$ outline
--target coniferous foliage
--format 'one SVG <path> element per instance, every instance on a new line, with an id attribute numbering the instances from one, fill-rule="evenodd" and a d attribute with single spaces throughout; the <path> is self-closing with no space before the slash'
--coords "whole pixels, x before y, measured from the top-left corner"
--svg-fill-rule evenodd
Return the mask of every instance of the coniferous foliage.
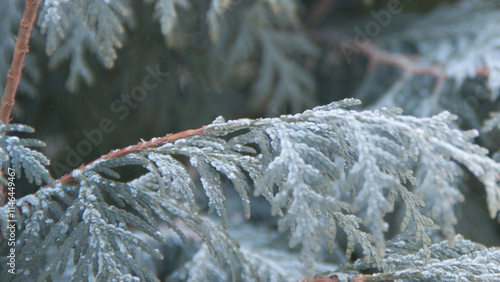
<path id="1" fill-rule="evenodd" d="M 497 59 L 489 59 L 497 50 L 498 3 L 486 0 L 474 6 L 466 0 L 431 7 L 408 20 L 409 1 L 389 1 L 388 7 L 369 7 L 369 2 L 338 1 L 336 9 L 325 1 L 254 0 L 250 1 L 218 0 L 73 1 L 45 0 L 41 6 L 25 69 L 30 80 L 21 82 L 20 92 L 43 98 L 46 88 L 35 90 L 37 83 L 62 92 L 54 94 L 59 107 L 67 99 L 62 96 L 88 94 L 95 113 L 83 110 L 84 124 L 97 117 L 100 130 L 105 119 L 98 115 L 110 111 L 101 104 L 126 107 L 126 114 L 106 123 L 110 129 L 125 121 L 125 132 L 136 133 L 134 118 L 145 129 L 172 119 L 180 127 L 203 121 L 204 127 L 167 135 L 97 155 L 62 176 L 51 174 L 49 158 L 32 148 L 43 148 L 46 143 L 24 137 L 35 132 L 32 127 L 20 124 L 0 125 L 0 158 L 4 174 L 0 180 L 2 186 L 13 187 L 14 177 L 25 178 L 39 187 L 36 193 L 14 198 L 0 208 L 0 281 L 66 281 L 293 281 L 315 277 L 345 280 L 488 280 L 500 278 L 500 255 L 498 247 L 488 248 L 457 235 L 464 205 L 469 205 L 469 190 L 480 191 L 486 216 L 477 221 L 497 220 L 500 209 L 500 159 L 485 148 L 496 150 L 495 133 L 500 127 L 500 120 L 494 108 L 499 91 Z M 14 28 L 20 23 L 21 1 L 4 1 L 1 20 L 0 71 L 8 73 L 7 56 L 13 52 Z M 127 137 L 112 131 L 95 133 L 87 127 L 82 131 L 89 146 L 104 147 L 114 137 L 129 145 Z M 378 35 L 359 43 L 359 27 L 373 26 L 373 17 L 383 27 Z M 115 101 L 116 91 L 135 91 L 141 81 L 148 100 L 129 100 L 135 96 L 120 93 Z M 456 102 L 463 96 L 493 105 L 467 105 L 468 114 Z M 356 87 L 348 87 L 348 75 L 367 67 Z M 343 14 L 363 16 L 361 20 L 328 21 Z M 320 77 L 326 73 L 337 86 L 327 91 Z M 141 65 L 156 83 L 154 87 L 137 73 Z M 29 118 L 29 103 L 23 100 L 16 112 Z M 15 252 L 15 276 L 6 266 Z M 60 150 L 44 151 L 60 162 Z M 147 113 L 157 107 L 162 109 L 160 117 Z M 81 109 L 64 109 L 78 118 Z M 326 22 L 319 29 L 312 16 Z M 39 60 L 51 68 L 39 70 Z M 488 111 L 474 113 L 480 106 Z M 14 233 L 11 227 L 13 217 L 16 221 Z"/>
<path id="2" fill-rule="evenodd" d="M 395 240 L 388 246 L 384 260 L 387 268 L 386 273 L 375 274 L 368 278 L 375 281 L 398 280 L 421 280 L 429 281 L 433 280 L 448 281 L 489 281 L 497 279 L 500 265 L 498 254 L 498 248 L 492 248 L 488 249 L 481 245 L 464 239 L 461 235 L 457 235 L 454 239 L 452 244 L 446 241 L 430 246 L 431 256 L 430 260 L 426 260 L 424 252 L 419 252 L 419 247 L 414 244 L 414 242 L 404 239 Z M 353 269 L 360 270 L 369 266 L 359 262 L 354 265 Z M 349 275 L 330 273 L 327 277 L 334 277 L 349 278 Z"/>
<path id="3" fill-rule="evenodd" d="M 35 139 L 31 139 L 19 138 L 15 136 L 7 136 L 6 133 L 21 132 L 33 133 L 34 129 L 28 126 L 17 124 L 12 124 L 8 125 L 0 125 L 1 140 L 2 168 L 5 172 L 10 167 L 18 172 L 18 178 L 23 168 L 25 177 L 30 182 L 35 181 L 36 185 L 41 185 L 42 183 L 53 184 L 54 181 L 46 167 L 50 164 L 50 161 L 40 152 L 31 149 L 28 147 L 45 147 L 44 143 Z M 7 186 L 7 182 L 3 176 L 0 180 L 3 185 Z"/>
<path id="4" fill-rule="evenodd" d="M 186 237 L 174 222 L 177 217 L 184 222 L 206 242 L 209 250 L 221 259 L 220 265 L 229 264 L 233 280 L 256 278 L 257 274 L 247 258 L 227 239 L 216 238 L 226 233 L 199 217 L 194 199 L 194 187 L 186 167 L 174 157 L 183 155 L 198 172 L 211 209 L 221 217 L 223 228 L 228 229 L 228 215 L 220 174 L 231 180 L 242 201 L 245 217 L 250 218 L 249 194 L 262 195 L 272 204 L 272 212 L 281 216 L 278 225 L 281 230 L 291 229 L 290 246 L 301 245 L 301 259 L 309 271 L 313 270 L 314 253 L 321 247 L 317 238 L 326 237 L 333 249 L 337 226 L 346 233 L 348 242 L 346 253 L 348 259 L 356 244 L 362 245 L 365 262 L 385 267 L 378 255 L 386 248 L 383 233 L 386 229 L 385 214 L 393 209 L 396 199 L 400 197 L 406 208 L 401 230 L 413 234 L 424 247 L 424 255 L 430 256 L 430 239 L 427 233 L 434 225 L 432 219 L 421 213 L 424 203 L 418 193 L 437 193 L 429 208 L 443 213 L 432 212 L 434 219 L 446 229 L 456 220 L 448 204 L 438 197 L 456 199 L 461 194 L 448 184 L 458 172 L 460 163 L 485 184 L 491 216 L 500 210 L 498 199 L 500 188 L 495 177 L 500 173 L 500 165 L 485 156 L 485 150 L 469 142 L 476 133 L 465 133 L 448 127 L 454 117 L 447 113 L 424 119 L 398 115 L 397 110 L 367 111 L 349 111 L 342 108 L 358 104 L 358 100 L 345 100 L 298 114 L 258 120 L 243 119 L 225 122 L 221 118 L 203 129 L 203 135 L 190 137 L 124 156 L 104 158 L 71 173 L 71 180 L 41 188 L 37 193 L 19 200 L 17 217 L 22 224 L 18 256 L 26 259 L 20 262 L 18 275 L 48 277 L 56 270 L 62 275 L 72 254 L 76 268 L 72 279 L 79 280 L 94 275 L 98 280 L 131 279 L 133 275 L 146 280 L 156 279 L 153 274 L 133 261 L 139 251 L 161 259 L 159 252 L 129 231 L 132 227 L 160 242 L 165 242 L 156 228 L 161 221 L 167 223 L 182 238 Z M 142 166 L 150 172 L 131 182 L 120 182 L 114 168 L 128 165 Z M 421 171 L 424 180 L 418 181 L 407 163 L 411 159 Z M 7 205 L 1 209 L 2 226 L 7 226 Z M 239 133 L 228 140 L 220 138 L 234 132 Z M 366 226 L 371 232 L 361 231 L 360 226 Z M 434 182 L 439 180 L 445 182 L 438 186 Z M 249 180 L 255 184 L 254 190 L 249 185 Z"/>
<path id="5" fill-rule="evenodd" d="M 394 22 L 401 27 L 386 30 L 382 29 L 373 37 L 366 34 L 366 27 L 370 26 L 369 22 L 358 24 L 357 34 L 352 37 L 346 36 L 354 41 L 340 42 L 339 51 L 349 60 L 354 60 L 358 56 L 366 57 L 369 62 L 369 70 L 360 82 L 360 86 L 356 90 L 356 97 L 362 99 L 374 99 L 373 108 L 398 106 L 407 113 L 417 116 L 428 116 L 447 110 L 457 114 L 463 127 L 470 128 L 480 128 L 485 117 L 479 109 L 484 108 L 484 103 L 497 101 L 500 83 L 499 63 L 494 55 L 498 50 L 498 31 L 494 27 L 498 17 L 498 3 L 494 1 L 482 1 L 475 3 L 468 1 L 458 1 L 454 3 L 446 3 L 419 17 L 412 21 L 402 23 L 400 17 L 407 16 L 408 3 L 398 1 L 397 11 L 389 9 L 389 3 L 379 13 L 372 13 L 371 21 L 377 21 L 381 26 Z M 377 94 L 378 91 L 385 91 L 384 95 Z M 489 112 L 493 108 L 486 108 Z"/>

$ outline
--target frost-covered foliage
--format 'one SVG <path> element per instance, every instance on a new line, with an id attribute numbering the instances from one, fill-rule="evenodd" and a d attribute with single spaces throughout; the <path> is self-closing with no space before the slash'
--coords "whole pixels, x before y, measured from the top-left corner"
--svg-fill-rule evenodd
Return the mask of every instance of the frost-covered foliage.
<path id="1" fill-rule="evenodd" d="M 474 78 L 478 75 L 478 71 L 484 70 L 487 74 L 487 87 L 491 94 L 490 100 L 495 100 L 498 96 L 500 84 L 500 61 L 493 54 L 500 52 L 500 46 L 497 39 L 500 33 L 495 27 L 498 23 L 500 12 L 500 4 L 496 1 L 481 1 L 477 2 L 465 1 L 460 1 L 452 5 L 444 5 L 436 9 L 431 13 L 415 23 L 410 25 L 398 38 L 399 42 L 406 40 L 415 42 L 419 55 L 417 63 L 429 66 L 439 66 L 443 68 L 444 75 L 451 80 L 456 86 L 460 86 L 468 79 Z M 394 39 L 388 44 L 395 43 Z"/>
<path id="2" fill-rule="evenodd" d="M 0 125 L 0 159 L 2 163 L 2 170 L 6 171 L 10 168 L 14 169 L 18 178 L 21 176 L 21 167 L 24 171 L 25 178 L 30 182 L 34 181 L 37 185 L 41 185 L 42 183 L 51 184 L 54 182 L 49 172 L 46 167 L 50 164 L 50 161 L 40 152 L 31 149 L 28 147 L 45 147 L 44 143 L 35 139 L 21 138 L 5 135 L 14 132 L 22 133 L 21 132 L 33 133 L 34 129 L 28 126 L 18 124 Z M 3 175 L 0 178 L 0 184 L 6 186 L 7 182 Z"/>
<path id="3" fill-rule="evenodd" d="M 326 60 L 332 67 L 330 75 L 336 77 L 337 92 L 344 92 L 349 89 L 347 96 L 361 99 L 367 109 L 378 109 L 382 107 L 401 107 L 406 114 L 417 116 L 430 116 L 445 110 L 458 116 L 457 127 L 464 129 L 474 128 L 489 132 L 496 127 L 500 88 L 500 62 L 497 55 L 499 51 L 497 22 L 500 14 L 500 6 L 498 1 L 491 0 L 479 1 L 434 1 L 432 5 L 417 5 L 423 9 L 415 9 L 414 2 L 405 0 L 378 4 L 376 9 L 370 9 L 364 18 L 350 22 L 341 21 L 311 32 L 322 36 L 321 42 L 329 42 L 328 48 L 336 53 Z M 479 136 L 477 142 L 493 151 L 499 151 L 496 132 Z M 353 87 L 340 87 L 351 82 Z"/>
<path id="4" fill-rule="evenodd" d="M 134 128 L 156 128 L 162 132 L 166 121 L 184 129 L 188 119 L 215 117 L 214 112 L 232 111 L 233 117 L 287 114 L 271 118 L 225 120 L 221 117 L 199 129 L 141 142 L 137 145 L 116 150 L 54 181 L 47 168 L 49 161 L 42 153 L 29 148 L 44 146 L 40 141 L 22 138 L 34 129 L 23 125 L 0 126 L 0 157 L 4 173 L 14 167 L 17 176 L 43 187 L 0 208 L 0 264 L 7 265 L 8 237 L 16 236 L 16 277 L 0 267 L 0 280 L 109 281 L 296 281 L 326 271 L 342 279 L 354 275 L 366 280 L 499 280 L 499 251 L 463 239 L 458 233 L 462 216 L 456 206 L 464 201 L 468 206 L 467 189 L 479 188 L 485 195 L 479 199 L 491 224 L 495 224 L 500 210 L 500 154 L 492 155 L 477 144 L 478 130 L 459 130 L 455 115 L 468 118 L 468 127 L 480 128 L 489 110 L 463 114 L 478 109 L 474 104 L 459 105 L 460 97 L 497 103 L 500 72 L 496 63 L 498 3 L 494 1 L 457 1 L 411 18 L 416 20 L 394 29 L 405 15 L 395 16 L 380 36 L 363 45 L 347 45 L 352 69 L 368 66 L 368 74 L 358 89 L 357 97 L 367 101 L 367 110 L 350 110 L 361 103 L 358 99 L 347 99 L 303 111 L 307 107 L 351 95 L 345 91 L 334 91 L 320 83 L 317 75 L 333 58 L 322 59 L 332 48 L 309 39 L 325 31 L 304 29 L 300 7 L 320 7 L 329 1 L 238 0 L 105 0 L 44 0 L 38 16 L 38 27 L 44 36 L 48 65 L 55 71 L 46 75 L 48 92 L 62 92 L 47 104 L 63 107 L 67 113 L 84 112 L 79 121 L 104 120 L 97 108 L 120 115 L 112 116 L 117 140 L 134 136 Z M 0 45 L 0 71 L 6 73 L 21 7 L 4 0 L 0 5 L 0 32 L 6 40 Z M 92 111 L 68 105 L 61 81 L 80 98 L 81 81 L 90 86 Z M 494 134 L 500 127 L 499 113 L 492 112 L 482 131 Z M 347 38 L 336 33 L 365 25 L 352 25 L 345 19 L 345 26 L 326 33 L 329 42 Z M 147 101 L 135 101 L 130 89 L 147 89 Z M 368 5 L 370 1 L 335 1 L 339 6 L 346 5 Z M 94 142 L 95 131 L 85 127 L 84 136 Z M 95 55 L 110 70 L 105 72 L 91 57 Z M 13 215 L 17 221 L 15 234 L 8 228 Z M 156 105 L 161 111 L 148 111 L 147 103 Z M 345 67 L 343 58 L 333 57 L 335 63 Z M 347 78 L 336 85 L 342 87 L 353 82 Z M 50 107 L 34 117 L 49 116 Z M 350 72 L 339 67 L 338 78 Z M 56 73 L 63 67 L 70 67 L 63 75 Z M 372 275 L 364 275 L 367 268 L 377 271 Z M 149 76 L 141 76 L 139 68 L 147 70 Z M 135 118 L 134 111 L 144 114 L 145 118 Z M 91 144 L 109 149 L 99 141 Z M 102 141 L 111 139 L 103 131 Z M 157 86 L 149 87 L 151 76 Z M 358 12 L 345 12 L 349 17 Z"/>
<path id="5" fill-rule="evenodd" d="M 348 99 L 297 114 L 257 120 L 243 119 L 225 122 L 221 117 L 204 128 L 202 134 L 116 158 L 103 159 L 72 172 L 72 183 L 59 182 L 40 189 L 37 193 L 18 199 L 16 214 L 19 223 L 18 254 L 18 275 L 24 279 L 35 277 L 47 278 L 63 274 L 71 256 L 76 267 L 72 277 L 78 281 L 95 276 L 97 280 L 129 280 L 135 277 L 147 280 L 157 280 L 156 275 L 137 262 L 137 253 L 144 253 L 159 259 L 163 258 L 161 252 L 130 231 L 137 230 L 161 243 L 165 240 L 158 231 L 159 223 L 165 223 L 186 242 L 185 230 L 179 221 L 196 233 L 206 245 L 198 251 L 184 269 L 172 275 L 194 279 L 239 280 L 249 281 L 274 277 L 276 281 L 284 280 L 280 266 L 267 264 L 266 259 L 239 248 L 226 233 L 229 219 L 223 179 L 229 179 L 241 200 L 245 218 L 250 218 L 250 194 L 261 195 L 272 205 L 272 213 L 280 216 L 278 226 L 281 231 L 290 230 L 290 247 L 300 246 L 300 259 L 304 264 L 304 275 L 311 275 L 314 270 L 315 255 L 323 246 L 319 243 L 326 238 L 328 248 L 333 252 L 338 228 L 347 235 L 346 257 L 349 258 L 357 244 L 363 249 L 363 263 L 384 267 L 389 263 L 380 258 L 385 248 L 384 232 L 388 229 L 384 217 L 399 201 L 406 208 L 401 226 L 401 234 L 413 234 L 416 242 L 424 247 L 422 256 L 432 257 L 431 241 L 427 233 L 437 223 L 452 240 L 454 217 L 451 203 L 460 200 L 460 192 L 450 184 L 461 170 L 460 165 L 467 169 L 485 185 L 490 213 L 493 218 L 500 209 L 500 190 L 497 177 L 500 173 L 500 165 L 487 157 L 484 150 L 470 142 L 476 132 L 462 132 L 448 127 L 454 117 L 446 112 L 430 118 L 418 118 L 400 115 L 397 109 L 383 109 L 379 111 L 351 111 L 343 108 L 359 104 L 358 100 Z M 197 171 L 205 194 L 208 198 L 209 213 L 215 211 L 221 217 L 223 229 L 210 220 L 203 218 L 195 198 L 196 186 L 183 159 L 187 159 Z M 131 182 L 121 182 L 115 169 L 124 166 L 141 166 L 149 171 Z M 7 206 L 0 209 L 0 221 L 3 234 L 7 234 Z M 436 200 L 427 201 L 430 217 L 423 212 L 424 200 L 428 197 Z M 5 268 L 1 275 L 5 280 L 11 277 Z M 217 261 L 205 259 L 209 254 L 218 257 Z"/>
<path id="6" fill-rule="evenodd" d="M 500 279 L 500 248 L 487 248 L 480 244 L 475 243 L 465 239 L 461 235 L 457 235 L 452 242 L 446 241 L 430 245 L 431 259 L 426 259 L 425 255 L 414 242 L 403 239 L 395 240 L 388 244 L 384 260 L 385 266 L 384 272 L 371 275 L 366 275 L 362 277 L 365 281 L 484 281 L 495 281 Z M 362 275 L 345 272 L 332 273 L 323 277 L 334 277 L 347 279 Z M 359 261 L 354 264 L 353 269 L 360 270 L 370 267 Z"/>
<path id="7" fill-rule="evenodd" d="M 427 263 L 423 253 L 419 251 L 418 247 L 406 240 L 395 241 L 387 250 L 385 261 L 387 268 L 386 273 L 379 275 L 385 279 L 414 279 L 466 281 L 474 280 L 479 281 L 492 281 L 500 278 L 500 248 L 486 248 L 479 244 L 466 240 L 462 236 L 458 235 L 451 241 L 446 241 L 430 246 L 431 258 Z"/>

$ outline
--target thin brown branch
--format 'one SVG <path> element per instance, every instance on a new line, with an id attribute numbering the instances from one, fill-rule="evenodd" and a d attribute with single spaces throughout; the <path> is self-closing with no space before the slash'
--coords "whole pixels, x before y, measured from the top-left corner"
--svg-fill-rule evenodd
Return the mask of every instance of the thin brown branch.
<path id="1" fill-rule="evenodd" d="M 329 31 L 323 31 L 319 32 L 309 32 L 310 36 L 315 40 L 333 42 L 340 46 L 339 52 L 350 52 L 367 56 L 369 60 L 368 65 L 368 72 L 374 72 L 378 65 L 383 64 L 389 65 L 400 69 L 403 77 L 410 75 L 419 75 L 432 76 L 439 80 L 446 77 L 444 66 L 436 65 L 419 65 L 417 61 L 409 55 L 395 53 L 389 52 L 379 48 L 374 44 L 369 41 L 357 42 L 338 33 Z M 480 71 L 485 72 L 482 68 Z"/>
<path id="2" fill-rule="evenodd" d="M 35 20 L 37 15 L 37 11 L 41 0 L 26 0 L 26 5 L 19 29 L 18 37 L 16 42 L 12 64 L 7 76 L 7 82 L 1 104 L 0 109 L 0 121 L 4 124 L 8 124 L 11 119 L 10 117 L 12 109 L 15 103 L 15 97 L 18 85 L 22 75 L 22 69 L 24 65 L 24 60 L 26 55 L 29 51 L 29 41 Z"/>
<path id="3" fill-rule="evenodd" d="M 7 76 L 7 82 L 0 107 L 0 121 L 5 125 L 9 123 L 11 119 L 10 117 L 12 109 L 15 103 L 15 97 L 20 80 L 22 76 L 22 69 L 24 65 L 24 60 L 26 55 L 29 51 L 29 41 L 36 17 L 38 8 L 41 0 L 26 0 L 26 5 L 20 25 L 18 35 L 16 42 L 12 64 Z M 2 206 L 6 203 L 7 195 L 4 187 L 0 184 L 0 206 Z M 3 171 L 0 170 L 0 175 L 3 175 Z"/>
<path id="4" fill-rule="evenodd" d="M 421 75 L 432 76 L 438 78 L 443 77 L 444 73 L 444 67 L 436 65 L 426 66 L 418 65 L 414 59 L 407 55 L 388 52 L 381 49 L 370 43 L 367 42 L 362 44 L 351 44 L 345 45 L 354 52 L 363 53 L 369 57 L 371 66 L 370 67 L 372 71 L 375 67 L 375 66 L 381 63 L 396 67 L 402 70 L 403 74 L 406 72 L 415 75 Z"/>
<path id="5" fill-rule="evenodd" d="M 83 171 L 89 166 L 98 161 L 112 159 L 122 157 L 134 153 L 145 151 L 145 150 L 158 147 L 168 143 L 172 143 L 178 140 L 184 139 L 192 136 L 199 135 L 203 135 L 204 133 L 205 126 L 197 129 L 183 131 L 175 134 L 168 134 L 163 137 L 155 138 L 148 141 L 140 142 L 135 145 L 124 148 L 117 150 L 113 150 L 97 159 L 87 164 L 80 166 L 77 170 Z M 55 182 L 68 185 L 75 180 L 73 173 L 69 173 L 64 175 Z"/>
<path id="6" fill-rule="evenodd" d="M 326 30 L 311 30 L 307 32 L 312 39 L 319 42 L 328 42 L 340 47 L 336 50 L 340 55 L 349 56 L 353 53 L 363 54 L 367 56 L 369 60 L 368 65 L 368 71 L 373 72 L 379 64 L 386 64 L 401 69 L 403 73 L 407 73 L 413 75 L 422 75 L 435 77 L 439 81 L 448 79 L 445 69 L 445 65 L 420 65 L 414 56 L 389 52 L 379 48 L 369 40 L 358 42 L 343 34 L 332 30 L 324 29 Z M 488 79 L 490 75 L 490 70 L 486 65 L 476 66 L 476 76 Z M 353 52 L 347 55 L 346 52 Z M 436 88 L 440 88 L 439 84 Z"/>

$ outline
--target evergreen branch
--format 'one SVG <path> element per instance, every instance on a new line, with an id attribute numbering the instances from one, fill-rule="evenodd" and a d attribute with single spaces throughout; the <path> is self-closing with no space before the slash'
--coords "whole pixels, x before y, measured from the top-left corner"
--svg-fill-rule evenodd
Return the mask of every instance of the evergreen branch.
<path id="1" fill-rule="evenodd" d="M 16 42 L 12 64 L 7 76 L 7 82 L 1 104 L 0 109 L 0 121 L 6 126 L 11 120 L 10 115 L 15 102 L 15 97 L 20 80 L 22 76 L 22 69 L 24 65 L 24 60 L 26 55 L 29 51 L 29 47 L 28 44 L 36 17 L 36 13 L 40 4 L 40 0 L 26 0 L 26 6 L 19 29 L 18 38 Z M 0 206 L 3 206 L 6 202 L 6 192 L 1 184 L 0 186 Z M 3 175 L 3 171 L 0 169 L 0 175 Z"/>
<path id="2" fill-rule="evenodd" d="M 163 137 L 155 138 L 145 142 L 139 142 L 135 145 L 120 149 L 111 151 L 107 154 L 102 156 L 87 164 L 83 164 L 76 170 L 82 171 L 94 163 L 105 160 L 113 159 L 121 157 L 128 155 L 132 153 L 141 152 L 145 150 L 158 147 L 168 143 L 172 143 L 178 140 L 187 138 L 192 136 L 199 135 L 203 135 L 204 133 L 205 126 L 199 127 L 201 128 L 191 130 L 187 130 L 173 134 L 168 134 Z M 62 176 L 57 182 L 66 185 L 74 181 L 75 179 L 72 172 Z"/>
<path id="3" fill-rule="evenodd" d="M 23 63 L 26 55 L 29 51 L 29 47 L 28 44 L 36 17 L 36 13 L 40 4 L 40 0 L 27 0 L 25 9 L 22 20 L 20 24 L 19 32 L 15 47 L 14 55 L 10 71 L 8 72 L 6 85 L 0 109 L 0 120 L 3 124 L 7 124 L 11 121 L 10 115 L 15 102 L 15 97 L 17 88 L 22 75 L 22 69 L 24 65 Z"/>
<path id="4" fill-rule="evenodd" d="M 273 118 L 225 120 L 221 116 L 209 125 L 154 139 L 111 152 L 63 177 L 58 183 L 18 200 L 15 215 L 20 224 L 19 269 L 29 269 L 25 276 L 41 275 L 43 279 L 63 273 L 72 249 L 76 268 L 73 279 L 79 281 L 91 273 L 97 280 L 122 279 L 136 274 L 141 280 L 154 281 L 155 277 L 140 264 L 136 252 L 157 258 L 163 257 L 160 252 L 130 230 L 136 229 L 160 242 L 164 241 L 155 226 L 164 221 L 181 239 L 185 237 L 175 223 L 175 217 L 183 221 L 208 245 L 208 253 L 198 253 L 187 267 L 197 269 L 198 273 L 207 267 L 205 256 L 209 253 L 218 255 L 220 269 L 231 269 L 214 281 L 236 281 L 239 276 L 245 281 L 256 276 L 252 263 L 230 241 L 224 230 L 218 236 L 216 228 L 199 217 L 192 183 L 186 165 L 178 164 L 175 156 L 186 158 L 197 171 L 208 202 L 209 212 L 213 210 L 222 218 L 223 228 L 228 229 L 229 215 L 221 175 L 231 181 L 243 204 L 245 218 L 250 216 L 249 195 L 263 195 L 271 205 L 271 213 L 280 215 L 278 231 L 290 230 L 290 247 L 301 246 L 299 259 L 304 265 L 305 277 L 311 277 L 315 270 L 315 256 L 323 245 L 320 240 L 326 239 L 329 250 L 333 252 L 338 227 L 347 236 L 346 261 L 358 244 L 363 252 L 363 264 L 380 268 L 389 274 L 392 260 L 381 260 L 385 245 L 384 233 L 388 230 L 384 216 L 394 209 L 398 196 L 406 207 L 401 227 L 403 235 L 414 234 L 415 243 L 423 247 L 418 261 L 424 263 L 436 254 L 427 233 L 438 222 L 448 237 L 454 234 L 446 222 L 456 222 L 449 203 L 461 200 L 459 191 L 449 185 L 458 172 L 458 165 L 463 165 L 486 186 L 488 205 L 492 217 L 499 211 L 499 191 L 497 177 L 500 166 L 486 156 L 487 152 L 471 142 L 478 132 L 462 132 L 451 129 L 449 125 L 455 117 L 446 112 L 430 118 L 418 118 L 401 115 L 398 109 L 359 112 L 345 109 L 361 102 L 353 98 L 294 114 Z M 101 175 L 116 176 L 112 168 L 128 165 L 142 166 L 150 172 L 130 182 L 119 182 Z M 4 237 L 8 233 L 9 211 L 7 206 L 0 209 L 0 223 Z M 420 211 L 425 197 L 435 197 L 437 201 L 430 201 L 430 208 L 438 211 L 428 216 Z M 48 246 L 56 246 L 55 253 L 48 263 L 40 264 L 48 254 Z M 408 165 L 413 160 L 416 166 L 427 164 L 417 176 Z M 196 273 L 191 273 L 197 282 L 211 279 L 196 279 Z M 445 178 L 443 185 L 436 178 Z M 9 137 L 11 143 L 18 137 Z M 0 275 L 9 275 L 5 269 Z M 255 186 L 250 186 L 248 177 Z M 399 261 L 408 261 L 406 256 Z"/>

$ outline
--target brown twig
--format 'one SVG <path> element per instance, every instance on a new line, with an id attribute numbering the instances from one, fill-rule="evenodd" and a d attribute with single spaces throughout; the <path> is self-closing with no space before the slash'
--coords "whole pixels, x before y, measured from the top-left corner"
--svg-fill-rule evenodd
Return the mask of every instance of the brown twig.
<path id="1" fill-rule="evenodd" d="M 370 59 L 368 69 L 368 71 L 373 71 L 380 63 L 389 65 L 401 69 L 402 73 L 407 73 L 413 75 L 419 75 L 430 76 L 436 78 L 436 88 L 433 92 L 439 91 L 447 77 L 445 66 L 439 65 L 421 65 L 417 64 L 416 60 L 409 55 L 393 53 L 385 51 L 371 43 L 367 42 L 362 44 L 356 44 L 354 43 L 345 45 L 344 47 L 354 52 L 365 54 Z M 478 77 L 489 78 L 490 72 L 487 66 L 483 65 L 483 66 L 476 67 L 476 76 Z"/>
<path id="2" fill-rule="evenodd" d="M 0 120 L 4 125 L 9 123 L 11 119 L 10 117 L 12 109 L 15 103 L 15 97 L 18 85 L 22 75 L 22 69 L 24 65 L 24 60 L 26 55 L 29 51 L 29 47 L 28 45 L 31 34 L 36 17 L 38 8 L 41 0 L 26 0 L 26 5 L 19 29 L 18 37 L 16 42 L 12 64 L 7 76 L 7 82 L 1 104 L 0 109 Z"/>
<path id="3" fill-rule="evenodd" d="M 26 55 L 29 51 L 29 47 L 28 45 L 31 34 L 37 14 L 37 11 L 41 0 L 26 0 L 26 5 L 20 25 L 18 35 L 16 42 L 12 64 L 7 76 L 7 82 L 1 104 L 0 109 L 0 121 L 5 125 L 9 123 L 11 119 L 10 117 L 12 109 L 15 103 L 15 97 L 20 80 L 22 76 L 22 69 L 24 65 L 24 60 Z M 6 202 L 6 192 L 1 184 L 0 186 L 0 206 L 3 206 Z M 0 170 L 0 174 L 3 175 L 3 171 Z"/>
<path id="4" fill-rule="evenodd" d="M 432 76 L 437 78 L 443 76 L 444 72 L 444 67 L 435 65 L 427 66 L 418 65 L 414 59 L 407 55 L 388 52 L 381 49 L 370 43 L 367 42 L 362 44 L 350 44 L 344 45 L 349 49 L 350 49 L 354 52 L 362 53 L 368 56 L 371 62 L 368 70 L 373 71 L 376 66 L 381 63 L 396 67 L 402 70 L 403 73 L 408 73 L 416 75 L 423 75 Z"/>
<path id="5" fill-rule="evenodd" d="M 166 136 L 158 138 L 154 138 L 148 141 L 144 142 L 140 142 L 135 145 L 124 148 L 117 150 L 113 150 L 97 159 L 85 165 L 80 166 L 77 170 L 83 171 L 89 166 L 98 161 L 112 159 L 122 157 L 132 153 L 141 152 L 147 149 L 154 148 L 161 146 L 168 143 L 172 143 L 178 140 L 187 138 L 192 136 L 205 134 L 204 133 L 205 126 L 197 129 L 184 131 L 174 134 L 167 134 Z M 68 185 L 75 180 L 73 173 L 69 173 L 64 175 L 55 182 Z"/>
<path id="6" fill-rule="evenodd" d="M 358 42 L 349 37 L 348 37 L 341 33 L 329 30 L 312 30 L 308 32 L 309 37 L 320 42 L 327 42 L 332 43 L 340 47 L 340 48 L 336 50 L 340 54 L 346 51 L 365 55 L 369 58 L 368 67 L 368 72 L 374 71 L 379 64 L 386 64 L 401 69 L 402 73 L 406 73 L 412 75 L 422 75 L 435 77 L 438 80 L 447 78 L 447 76 L 444 65 L 419 65 L 415 56 L 408 55 L 389 52 L 379 48 L 374 44 L 368 40 Z M 490 72 L 489 68 L 485 65 L 477 66 L 475 73 L 477 77 L 489 78 Z"/>

